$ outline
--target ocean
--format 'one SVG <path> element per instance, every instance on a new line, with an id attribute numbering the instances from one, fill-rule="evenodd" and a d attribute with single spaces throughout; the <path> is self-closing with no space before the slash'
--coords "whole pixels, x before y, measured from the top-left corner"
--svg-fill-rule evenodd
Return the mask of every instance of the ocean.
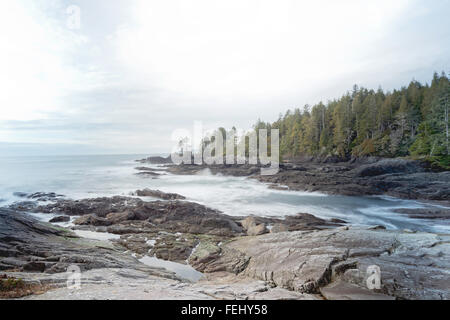
<path id="1" fill-rule="evenodd" d="M 128 195 L 139 189 L 147 188 L 176 193 L 186 196 L 187 200 L 200 203 L 233 216 L 245 216 L 249 215 L 279 217 L 301 213 L 309 213 L 325 219 L 335 218 L 342 219 L 353 225 L 370 226 L 381 225 L 391 229 L 407 229 L 418 231 L 450 233 L 450 225 L 448 221 L 440 220 L 415 220 L 394 212 L 397 208 L 421 208 L 433 205 L 416 201 L 399 199 L 388 197 L 354 197 L 269 189 L 267 185 L 251 179 L 213 175 L 207 169 L 197 175 L 181 176 L 165 174 L 155 179 L 138 176 L 135 167 L 143 166 L 135 161 L 147 155 L 90 155 L 88 156 L 40 156 L 18 157 L 0 157 L 0 206 L 7 206 L 17 201 L 24 201 L 14 193 L 54 192 L 73 199 L 91 198 L 103 196 Z"/>

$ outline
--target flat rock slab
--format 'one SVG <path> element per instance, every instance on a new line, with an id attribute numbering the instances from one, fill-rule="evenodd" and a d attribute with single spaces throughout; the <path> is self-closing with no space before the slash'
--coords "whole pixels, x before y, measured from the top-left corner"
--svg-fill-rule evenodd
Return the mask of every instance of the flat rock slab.
<path id="1" fill-rule="evenodd" d="M 66 284 L 69 275 L 64 273 L 53 275 L 48 275 L 42 274 L 35 276 L 34 281 L 56 284 L 56 288 L 41 295 L 32 296 L 23 298 L 27 300 L 153 300 L 168 299 L 172 300 L 187 299 L 212 299 L 207 295 L 197 291 L 189 291 L 184 289 L 184 283 L 177 281 L 148 275 L 147 273 L 131 269 L 96 269 L 81 273 L 80 288 L 68 288 Z M 29 275 L 25 274 L 19 275 L 28 279 Z"/>
<path id="2" fill-rule="evenodd" d="M 240 238 L 224 246 L 217 260 L 210 261 L 204 257 L 205 265 L 201 268 L 208 271 L 213 266 L 215 270 L 232 270 L 234 265 L 247 261 L 247 265 L 238 272 L 248 277 L 270 282 L 279 287 L 303 293 L 318 293 L 320 289 L 341 278 L 351 268 L 357 273 L 348 280 L 361 287 L 366 288 L 366 274 L 368 266 L 377 265 L 381 268 L 382 293 L 393 297 L 405 299 L 450 299 L 450 236 L 424 233 L 408 233 L 380 230 L 368 230 L 360 228 L 345 228 L 307 232 L 286 232 L 253 237 Z"/>
<path id="3" fill-rule="evenodd" d="M 342 281 L 338 281 L 320 289 L 321 294 L 328 300 L 395 300 L 394 297 L 383 294 L 377 293 L 368 289 Z"/>
<path id="4" fill-rule="evenodd" d="M 316 300 L 320 297 L 293 292 L 280 288 L 271 288 L 264 282 L 223 273 L 210 275 L 209 278 L 194 284 L 152 276 L 140 271 L 131 269 L 96 269 L 81 273 L 79 288 L 67 288 L 67 274 L 45 274 L 11 273 L 12 276 L 20 277 L 28 283 L 54 285 L 54 288 L 42 294 L 23 298 L 27 300 L 159 300 L 211 300 L 215 299 L 248 300 Z"/>
<path id="5" fill-rule="evenodd" d="M 244 275 L 236 275 L 226 272 L 216 272 L 211 274 L 207 274 L 197 283 L 193 285 L 194 289 L 199 290 L 216 299 L 239 300 L 322 300 L 322 296 L 300 293 L 277 287 L 273 287 L 268 283 L 264 281 L 249 278 Z"/>

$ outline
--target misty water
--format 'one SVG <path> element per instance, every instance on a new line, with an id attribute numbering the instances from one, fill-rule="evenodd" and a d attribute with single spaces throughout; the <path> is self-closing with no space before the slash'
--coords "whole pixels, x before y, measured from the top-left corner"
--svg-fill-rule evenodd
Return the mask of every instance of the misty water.
<path id="1" fill-rule="evenodd" d="M 207 169 L 197 175 L 183 176 L 164 174 L 157 179 L 145 178 L 136 175 L 135 167 L 143 165 L 134 161 L 146 155 L 102 155 L 100 156 L 50 156 L 28 157 L 0 157 L 0 206 L 6 206 L 22 199 L 14 196 L 14 192 L 55 192 L 74 199 L 90 198 L 102 196 L 127 195 L 138 189 L 147 188 L 176 193 L 186 196 L 188 201 L 193 201 L 221 211 L 226 214 L 236 216 L 256 215 L 271 217 L 280 217 L 302 213 L 309 213 L 325 219 L 336 218 L 342 219 L 353 225 L 369 226 L 382 225 L 390 229 L 408 229 L 416 231 L 439 232 L 450 232 L 450 223 L 442 220 L 415 220 L 394 212 L 397 208 L 421 208 L 433 205 L 415 201 L 384 197 L 362 197 L 332 196 L 323 194 L 269 189 L 266 185 L 252 179 L 236 177 L 214 176 Z M 48 220 L 51 216 L 35 214 L 39 219 Z M 156 168 L 156 165 L 144 165 Z M 142 198 L 151 201 L 156 199 Z"/>

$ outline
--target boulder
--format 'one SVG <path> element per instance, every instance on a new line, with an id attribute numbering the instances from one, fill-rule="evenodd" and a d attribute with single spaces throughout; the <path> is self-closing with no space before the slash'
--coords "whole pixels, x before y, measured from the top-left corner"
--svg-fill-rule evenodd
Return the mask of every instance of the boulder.
<path id="1" fill-rule="evenodd" d="M 147 177 L 151 177 L 155 179 L 156 178 L 159 176 L 160 176 L 160 174 L 155 172 L 149 171 L 141 171 L 143 172 L 136 173 L 136 175 L 141 176 Z"/>
<path id="2" fill-rule="evenodd" d="M 189 264 L 199 271 L 202 272 L 206 271 L 213 272 L 216 271 L 208 265 L 216 260 L 220 256 L 222 249 L 215 243 L 210 242 L 206 241 L 200 243 L 192 252 L 188 259 Z"/>
<path id="3" fill-rule="evenodd" d="M 288 227 L 284 224 L 278 223 L 274 225 L 273 226 L 270 230 L 271 233 L 277 233 L 284 232 L 288 231 Z"/>
<path id="4" fill-rule="evenodd" d="M 22 267 L 24 271 L 39 272 L 44 272 L 46 268 L 46 264 L 42 262 L 30 262 L 28 263 L 27 263 Z"/>
<path id="5" fill-rule="evenodd" d="M 322 219 L 310 214 L 304 213 L 298 213 L 297 215 L 291 216 L 287 216 L 283 222 L 288 230 L 289 231 L 314 230 L 327 228 L 340 226 L 346 222 L 338 219 L 333 219 L 329 221 Z"/>
<path id="6" fill-rule="evenodd" d="M 117 224 L 125 221 L 134 220 L 135 216 L 136 215 L 132 212 L 128 211 L 123 211 L 125 212 L 119 212 L 111 213 L 106 216 L 106 219 L 112 223 L 110 224 Z"/>
<path id="7" fill-rule="evenodd" d="M 197 271 L 208 273 L 221 272 L 226 271 L 235 274 L 241 273 L 247 266 L 249 262 L 249 257 L 237 250 L 228 248 L 229 247 L 221 248 L 216 244 L 209 242 L 201 243 L 194 251 L 189 258 L 189 262 Z"/>
<path id="8" fill-rule="evenodd" d="M 113 223 L 110 220 L 96 216 L 97 215 L 86 215 L 76 219 L 73 224 L 80 225 L 84 225 L 103 226 L 109 226 Z"/>
<path id="9" fill-rule="evenodd" d="M 255 218 L 251 216 L 245 219 L 240 221 L 241 224 L 243 228 L 247 233 L 248 236 L 255 236 L 263 234 L 268 232 L 268 231 L 264 223 L 257 224 L 257 222 Z"/>
<path id="10" fill-rule="evenodd" d="M 251 227 L 256 226 L 256 219 L 254 217 L 250 216 L 245 219 L 240 221 L 240 222 L 242 226 L 245 231 L 248 231 Z"/>
<path id="11" fill-rule="evenodd" d="M 399 159 L 385 159 L 380 161 L 379 161 L 372 164 L 364 165 L 355 170 L 356 175 L 362 177 L 370 177 L 388 174 L 396 174 L 400 173 L 407 174 L 421 172 L 425 171 L 418 161 Z"/>
<path id="12" fill-rule="evenodd" d="M 260 225 L 256 225 L 250 226 L 248 230 L 247 231 L 247 235 L 250 236 L 256 236 L 264 234 L 268 232 L 267 228 L 266 228 L 265 224 L 258 224 Z"/>
<path id="13" fill-rule="evenodd" d="M 133 194 L 137 196 L 148 197 L 152 197 L 161 199 L 166 200 L 182 200 L 187 199 L 183 196 L 178 194 L 172 193 L 166 193 L 159 190 L 155 190 L 146 189 L 142 190 L 138 190 Z"/>
<path id="14" fill-rule="evenodd" d="M 48 222 L 53 223 L 69 222 L 70 221 L 70 217 L 68 216 L 58 216 L 54 218 L 53 218 Z"/>

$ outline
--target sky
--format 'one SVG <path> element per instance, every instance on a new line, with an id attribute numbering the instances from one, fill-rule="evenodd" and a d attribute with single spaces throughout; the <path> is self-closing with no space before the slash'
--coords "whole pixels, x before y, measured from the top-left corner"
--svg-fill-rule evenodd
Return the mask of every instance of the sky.
<path id="1" fill-rule="evenodd" d="M 420 0 L 317 0 L 313 1 L 283 0 L 2 0 L 0 6 L 0 155 L 52 154 L 151 153 L 170 152 L 175 142 L 171 140 L 173 131 L 181 129 L 193 130 L 194 122 L 201 121 L 205 129 L 224 127 L 250 128 L 257 120 L 274 121 L 288 109 L 338 98 L 355 84 L 369 88 L 391 90 L 406 85 L 413 79 L 426 83 L 430 81 L 434 72 L 450 71 L 450 0 Z"/>

